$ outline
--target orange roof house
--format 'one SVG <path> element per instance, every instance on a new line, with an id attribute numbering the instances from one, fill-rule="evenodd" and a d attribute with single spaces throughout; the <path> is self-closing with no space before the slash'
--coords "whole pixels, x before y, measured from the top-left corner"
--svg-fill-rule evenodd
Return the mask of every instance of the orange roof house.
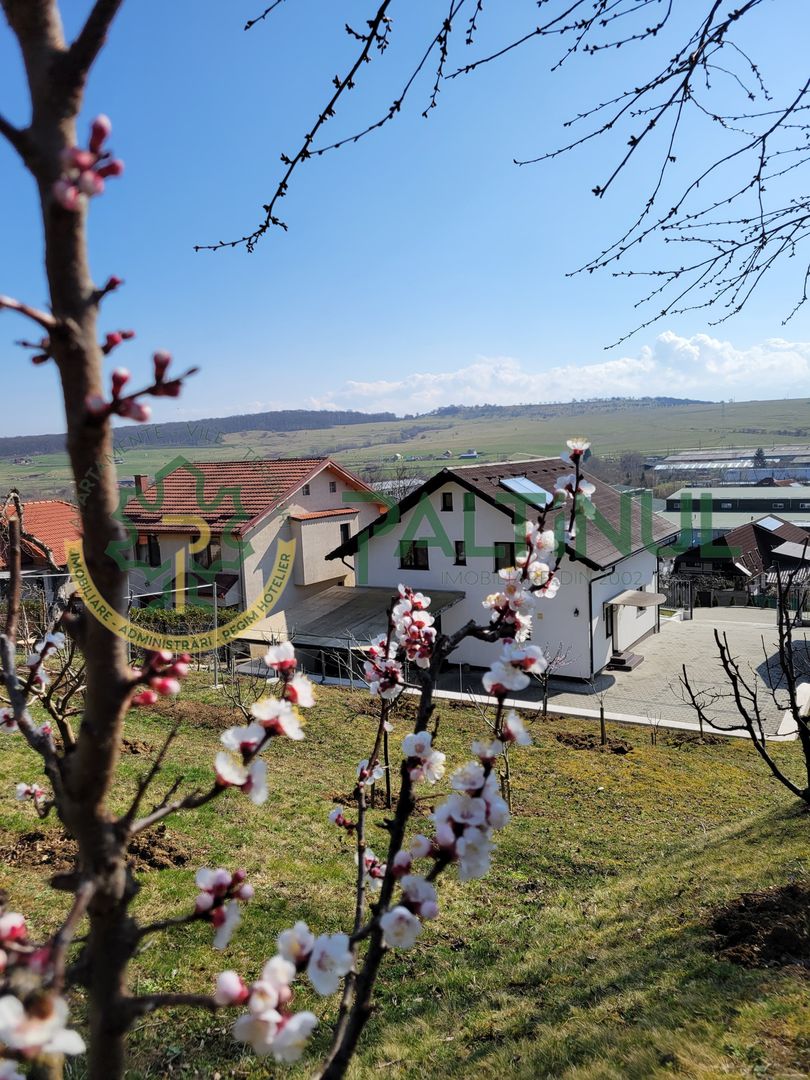
<path id="1" fill-rule="evenodd" d="M 33 540 L 22 539 L 23 566 L 48 566 L 48 551 L 57 567 L 62 568 L 67 564 L 66 543 L 81 539 L 81 530 L 78 507 L 64 500 L 41 500 L 37 501 L 23 501 L 23 529 Z M 8 503 L 2 513 L 2 540 L 0 544 L 0 569 L 6 569 L 5 526 L 8 520 L 17 516 L 12 503 Z"/>
<path id="2" fill-rule="evenodd" d="M 196 590 L 200 599 L 210 595 L 212 583 L 224 605 L 246 609 L 261 595 L 266 583 L 273 578 L 280 541 L 293 546 L 294 566 L 280 602 L 261 631 L 273 636 L 289 631 L 286 614 L 304 599 L 328 587 L 354 580 L 351 567 L 327 562 L 325 554 L 379 516 L 384 500 L 365 482 L 330 458 L 260 459 L 237 461 L 191 462 L 179 457 L 154 477 L 135 476 L 135 494 L 129 493 L 121 516 L 128 531 L 127 550 L 121 554 L 131 562 L 130 589 L 134 602 L 182 605 L 184 596 Z"/>

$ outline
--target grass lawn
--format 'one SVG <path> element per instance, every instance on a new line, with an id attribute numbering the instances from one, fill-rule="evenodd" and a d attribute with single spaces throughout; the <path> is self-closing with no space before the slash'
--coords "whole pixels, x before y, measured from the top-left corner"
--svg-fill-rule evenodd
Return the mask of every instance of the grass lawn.
<path id="1" fill-rule="evenodd" d="M 484 880 L 461 885 L 452 870 L 440 882 L 440 919 L 428 924 L 416 948 L 387 957 L 372 1019 L 350 1076 L 372 1078 L 550 1077 L 577 1080 L 646 1080 L 653 1077 L 796 1079 L 810 1072 L 810 980 L 800 969 L 740 968 L 713 953 L 708 922 L 713 910 L 746 891 L 807 878 L 810 819 L 768 775 L 745 741 L 729 739 L 715 745 L 678 744 L 663 732 L 652 747 L 648 729 L 621 727 L 634 749 L 625 755 L 570 749 L 554 733 L 593 731 L 584 720 L 554 719 L 534 723 L 535 745 L 514 753 L 515 820 L 500 836 L 493 872 Z M 227 952 L 213 953 L 210 926 L 194 925 L 152 939 L 134 965 L 132 986 L 143 991 L 207 990 L 217 971 L 232 966 L 249 979 L 256 977 L 280 930 L 302 917 L 317 931 L 344 929 L 351 924 L 353 857 L 344 833 L 326 822 L 332 799 L 350 790 L 356 762 L 367 754 L 373 723 L 368 694 L 321 687 L 302 744 L 279 740 L 268 755 L 272 797 L 259 809 L 233 791 L 210 806 L 173 820 L 160 840 L 189 861 L 176 868 L 144 872 L 136 909 L 143 919 L 187 911 L 194 900 L 193 871 L 200 865 L 244 866 L 257 891 Z M 147 1018 L 131 1037 L 131 1078 L 305 1076 L 325 1044 L 337 999 L 319 999 L 301 983 L 294 1005 L 313 1009 L 324 1021 L 303 1064 L 290 1070 L 255 1059 L 228 1036 L 233 1014 L 161 1013 Z M 123 757 L 121 803 L 176 715 L 183 722 L 166 777 L 182 774 L 189 785 L 208 781 L 220 730 L 235 720 L 196 676 L 177 704 L 132 715 L 127 728 L 134 750 Z M 6 851 L 17 833 L 57 829 L 14 801 L 13 782 L 36 779 L 36 764 L 17 735 L 3 738 L 0 839 Z M 27 912 L 36 934 L 55 928 L 67 899 L 46 886 L 53 867 L 4 865 L 0 877 L 15 910 Z M 464 761 L 482 723 L 472 709 L 442 703 L 439 744 L 452 764 Z M 384 852 L 385 834 L 372 823 L 371 844 Z M 776 748 L 780 758 L 797 757 L 795 745 Z M 69 1066 L 69 1077 L 84 1076 L 81 1060 Z"/>

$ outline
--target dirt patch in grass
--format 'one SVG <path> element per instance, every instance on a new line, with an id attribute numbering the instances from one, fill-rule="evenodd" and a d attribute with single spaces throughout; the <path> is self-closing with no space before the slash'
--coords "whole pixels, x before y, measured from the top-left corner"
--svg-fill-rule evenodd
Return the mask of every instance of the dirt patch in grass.
<path id="1" fill-rule="evenodd" d="M 810 970 L 810 885 L 794 883 L 744 894 L 716 913 L 711 923 L 716 950 L 724 959 L 748 967 L 774 967 L 797 966 Z"/>
<path id="2" fill-rule="evenodd" d="M 153 747 L 142 740 L 125 737 L 122 740 L 122 752 L 126 754 L 130 754 L 139 756 L 152 754 Z"/>
<path id="3" fill-rule="evenodd" d="M 236 709 L 220 705 L 190 700 L 180 698 L 172 701 L 160 701 L 149 707 L 151 711 L 173 722 L 219 731 L 242 722 L 242 714 Z"/>
<path id="4" fill-rule="evenodd" d="M 12 837 L 4 836 L 0 845 L 0 862 L 9 867 L 44 867 L 60 873 L 74 868 L 76 857 L 76 846 L 73 840 L 61 831 L 34 830 Z M 129 849 L 128 860 L 133 870 L 137 872 L 166 869 L 185 866 L 190 861 L 190 853 L 169 834 L 165 825 L 159 825 L 148 834 L 135 837 Z"/>
<path id="5" fill-rule="evenodd" d="M 571 749 L 580 750 L 594 750 L 600 752 L 611 753 L 623 755 L 633 751 L 633 745 L 626 740 L 619 738 L 609 738 L 605 744 L 601 743 L 599 737 L 590 733 L 563 732 L 554 732 L 554 738 L 563 745 Z"/>
<path id="6" fill-rule="evenodd" d="M 710 734 L 706 734 L 701 737 L 699 733 L 684 732 L 675 735 L 666 737 L 663 741 L 666 745 L 678 748 L 684 748 L 689 749 L 697 746 L 704 745 L 710 746 L 721 745 L 724 743 L 724 737 Z"/>

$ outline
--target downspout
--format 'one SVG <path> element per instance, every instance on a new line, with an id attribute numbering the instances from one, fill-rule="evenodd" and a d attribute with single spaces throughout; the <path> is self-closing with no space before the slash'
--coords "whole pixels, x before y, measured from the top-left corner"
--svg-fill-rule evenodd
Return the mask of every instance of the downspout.
<path id="1" fill-rule="evenodd" d="M 615 565 L 602 574 L 589 580 L 588 604 L 589 612 L 588 626 L 589 624 L 590 676 L 592 678 L 594 674 L 594 647 L 593 624 L 593 606 L 592 587 L 594 583 L 612 575 L 615 571 Z"/>

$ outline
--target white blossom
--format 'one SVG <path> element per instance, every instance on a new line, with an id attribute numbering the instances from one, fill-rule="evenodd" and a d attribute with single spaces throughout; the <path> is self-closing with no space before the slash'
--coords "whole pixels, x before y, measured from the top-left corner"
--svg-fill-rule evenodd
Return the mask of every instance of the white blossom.
<path id="1" fill-rule="evenodd" d="M 532 739 L 525 726 L 521 718 L 516 711 L 512 709 L 507 714 L 503 727 L 503 736 L 504 740 L 524 746 L 532 744 Z"/>
<path id="2" fill-rule="evenodd" d="M 489 872 L 491 861 L 491 854 L 494 848 L 486 829 L 468 828 L 456 842 L 456 850 L 459 860 L 459 878 L 463 881 L 484 877 Z"/>
<path id="3" fill-rule="evenodd" d="M 213 942 L 213 949 L 222 950 L 227 947 L 237 927 L 241 921 L 241 915 L 237 900 L 232 900 L 215 911 L 216 919 L 212 916 L 216 930 Z"/>
<path id="4" fill-rule="evenodd" d="M 410 911 L 406 907 L 399 905 L 388 911 L 380 918 L 380 925 L 384 935 L 383 942 L 386 947 L 407 949 L 413 946 L 422 929 L 422 925 L 419 919 Z"/>
<path id="5" fill-rule="evenodd" d="M 315 940 L 305 921 L 297 921 L 292 928 L 282 931 L 277 938 L 277 948 L 280 955 L 287 961 L 298 967 L 310 956 Z"/>
<path id="6" fill-rule="evenodd" d="M 29 1013 L 19 999 L 11 994 L 0 997 L 0 1042 L 10 1050 L 19 1051 L 31 1057 L 40 1053 L 73 1055 L 84 1052 L 85 1044 L 78 1032 L 67 1029 L 68 1007 L 63 998 L 52 995 L 38 997 L 36 1011 Z"/>
<path id="7" fill-rule="evenodd" d="M 331 935 L 322 934 L 315 939 L 307 968 L 307 973 L 312 984 L 316 991 L 323 996 L 330 995 L 338 989 L 341 979 L 353 968 L 354 958 L 350 949 L 348 936 L 344 932 Z"/>
<path id="8" fill-rule="evenodd" d="M 283 1063 L 293 1063 L 299 1060 L 306 1046 L 308 1040 L 318 1023 L 317 1017 L 311 1011 L 303 1011 L 288 1017 L 283 1017 L 271 1046 L 271 1050 L 276 1061 Z"/>

